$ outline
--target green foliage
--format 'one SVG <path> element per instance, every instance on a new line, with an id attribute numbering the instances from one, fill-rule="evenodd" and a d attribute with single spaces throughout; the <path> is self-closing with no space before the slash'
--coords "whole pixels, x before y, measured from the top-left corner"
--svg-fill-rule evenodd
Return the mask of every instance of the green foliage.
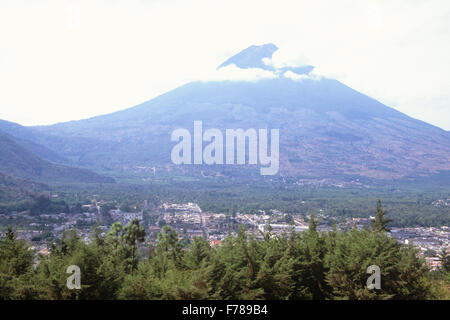
<path id="1" fill-rule="evenodd" d="M 352 230 L 346 233 L 334 234 L 333 249 L 329 253 L 327 260 L 330 269 L 327 275 L 327 281 L 333 289 L 333 296 L 345 299 L 424 299 L 430 296 L 430 286 L 428 276 L 428 269 L 424 261 L 417 256 L 417 252 L 413 247 L 401 245 L 394 239 L 390 238 L 384 233 L 378 233 L 367 230 Z M 365 285 L 368 275 L 365 270 L 372 265 L 377 265 L 381 272 L 381 290 L 368 290 Z"/>
<path id="2" fill-rule="evenodd" d="M 260 210 L 276 209 L 291 215 L 322 211 L 327 216 L 336 220 L 354 217 L 368 217 L 373 215 L 373 204 L 379 199 L 383 199 L 383 207 L 389 211 L 389 217 L 395 220 L 388 225 L 392 227 L 439 226 L 449 225 L 450 206 L 437 207 L 432 204 L 436 199 L 447 199 L 449 187 L 431 188 L 424 186 L 414 188 L 400 185 L 366 188 L 346 188 L 301 186 L 295 185 L 295 180 L 261 182 L 250 184 L 237 180 L 230 181 L 219 178 L 197 181 L 181 181 L 166 177 L 146 183 L 138 183 L 141 179 L 123 181 L 117 184 L 88 184 L 52 185 L 52 192 L 56 193 L 71 208 L 71 212 L 80 212 L 81 210 L 77 205 L 81 201 L 85 204 L 90 202 L 94 193 L 108 204 L 102 204 L 102 214 L 108 222 L 107 209 L 119 208 L 123 203 L 140 210 L 145 199 L 151 207 L 156 207 L 164 202 L 175 203 L 197 202 L 203 211 L 224 213 L 231 216 L 235 212 L 258 214 Z M 42 192 L 45 188 L 29 182 L 25 185 L 16 181 L 12 189 L 10 179 L 3 179 L 0 172 L 0 214 L 15 211 L 19 212 L 30 209 L 38 195 L 36 190 Z M 60 208 L 55 211 L 63 212 L 65 208 Z M 160 227 L 165 223 L 160 220 Z"/>
<path id="3" fill-rule="evenodd" d="M 147 256 L 139 259 L 138 244 L 144 240 L 145 232 L 138 220 L 133 220 L 127 227 L 115 222 L 105 236 L 98 230 L 93 231 L 90 243 L 85 243 L 75 231 L 65 232 L 58 244 L 53 245 L 50 255 L 38 257 L 39 263 L 35 270 L 32 266 L 32 254 L 23 241 L 18 241 L 11 229 L 0 242 L 0 298 L 5 299 L 422 299 L 435 298 L 437 290 L 432 284 L 429 271 L 423 259 L 418 258 L 416 249 L 399 243 L 382 232 L 366 229 L 324 233 L 316 230 L 316 219 L 311 217 L 309 230 L 301 233 L 291 232 L 276 236 L 269 233 L 260 241 L 247 236 L 244 228 L 240 225 L 237 236 L 228 236 L 221 245 L 211 248 L 208 242 L 198 236 L 189 244 L 181 241 L 176 231 L 166 225 L 158 235 L 158 241 L 150 247 Z M 367 269 L 372 264 L 381 268 L 381 289 L 370 290 L 366 287 Z M 81 270 L 81 289 L 69 290 L 66 285 L 68 275 L 66 271 L 69 265 L 78 265 Z"/>
<path id="4" fill-rule="evenodd" d="M 382 209 L 382 205 L 380 200 L 378 200 L 377 204 L 375 220 L 373 223 L 372 228 L 374 232 L 388 232 L 389 230 L 386 225 L 394 220 L 384 218 L 386 211 Z"/>
<path id="5" fill-rule="evenodd" d="M 4 238 L 0 240 L 0 299 L 25 299 L 29 298 L 27 282 L 29 275 L 32 271 L 33 255 L 26 245 L 24 241 L 16 239 L 16 235 L 10 227 L 8 229 Z"/>
<path id="6" fill-rule="evenodd" d="M 50 256 L 46 257 L 42 257 L 36 272 L 36 280 L 37 286 L 41 288 L 40 298 L 47 299 L 114 299 L 123 277 L 123 269 L 117 258 L 113 255 L 111 255 L 105 243 L 100 241 L 95 241 L 88 245 L 81 241 L 74 231 L 64 235 L 60 245 L 54 247 Z M 69 265 L 76 265 L 80 267 L 81 271 L 81 281 L 82 285 L 80 290 L 69 290 L 66 286 L 66 282 L 68 275 L 66 271 Z"/>
<path id="7" fill-rule="evenodd" d="M 52 201 L 46 196 L 42 195 L 39 195 L 34 201 L 30 209 L 30 213 L 33 215 L 46 214 L 66 212 L 70 211 L 68 206 L 67 205 L 64 200 Z"/>
<path id="8" fill-rule="evenodd" d="M 441 263 L 441 268 L 442 272 L 446 273 L 450 273 L 450 253 L 446 250 L 448 249 L 443 248 L 439 253 L 438 255 L 440 259 Z"/>
<path id="9" fill-rule="evenodd" d="M 77 184 L 57 187 L 53 191 L 59 195 L 68 205 L 74 205 L 81 199 L 91 199 L 94 193 L 102 199 L 118 208 L 121 204 L 126 203 L 139 208 L 146 199 L 151 206 L 158 206 L 165 202 L 172 203 L 182 203 L 193 202 L 198 203 L 203 211 L 224 213 L 230 216 L 235 212 L 258 214 L 260 209 L 269 212 L 272 208 L 288 214 L 309 214 L 309 212 L 319 212 L 331 218 L 339 219 L 355 217 L 368 217 L 374 215 L 373 204 L 379 199 L 383 199 L 383 210 L 388 210 L 390 218 L 394 220 L 388 227 L 413 227 L 420 226 L 427 227 L 431 226 L 436 227 L 449 225 L 450 206 L 437 207 L 432 204 L 436 199 L 446 199 L 450 189 L 445 187 L 437 189 L 396 187 L 347 188 L 300 186 L 294 184 L 295 180 L 284 183 L 275 181 L 267 182 L 262 181 L 251 185 L 238 181 L 230 181 L 218 179 L 189 182 L 173 180 L 166 180 L 162 179 L 143 184 L 139 182 L 97 185 Z"/>

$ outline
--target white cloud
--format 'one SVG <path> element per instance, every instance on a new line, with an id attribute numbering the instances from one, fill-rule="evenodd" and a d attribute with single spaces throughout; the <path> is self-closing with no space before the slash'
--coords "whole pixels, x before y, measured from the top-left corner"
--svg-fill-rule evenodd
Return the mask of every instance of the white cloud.
<path id="1" fill-rule="evenodd" d="M 278 77 L 275 73 L 265 70 L 258 68 L 254 68 L 242 69 L 233 64 L 229 64 L 231 65 L 226 66 L 207 74 L 198 80 L 205 81 L 252 81 L 252 82 L 264 79 L 272 79 Z"/>
<path id="2" fill-rule="evenodd" d="M 301 54 L 298 49 L 291 45 L 289 46 L 283 47 L 274 52 L 271 60 L 267 60 L 267 64 L 272 66 L 276 68 L 280 68 L 288 66 L 302 66 L 309 65 L 310 63 L 309 59 Z"/>
<path id="3" fill-rule="evenodd" d="M 309 78 L 308 75 L 304 74 L 298 74 L 291 71 L 287 71 L 283 73 L 283 76 L 289 78 L 293 80 L 300 81 L 304 79 L 308 79 Z"/>

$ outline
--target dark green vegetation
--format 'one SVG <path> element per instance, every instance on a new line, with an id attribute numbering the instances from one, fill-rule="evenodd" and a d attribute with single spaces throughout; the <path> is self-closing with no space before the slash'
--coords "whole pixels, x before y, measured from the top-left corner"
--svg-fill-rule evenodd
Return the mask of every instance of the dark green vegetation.
<path id="1" fill-rule="evenodd" d="M 40 256 L 37 267 L 33 268 L 33 255 L 24 242 L 16 240 L 13 232 L 8 230 L 5 237 L 0 240 L 0 299 L 7 299 L 422 299 L 445 298 L 442 286 L 448 279 L 448 255 L 443 256 L 443 268 L 436 274 L 430 273 L 424 261 L 417 257 L 417 250 L 410 246 L 405 246 L 386 236 L 384 229 L 375 223 L 370 229 L 323 233 L 316 231 L 316 220 L 311 219 L 309 230 L 300 234 L 292 232 L 279 236 L 272 236 L 268 232 L 260 242 L 247 237 L 242 226 L 236 236 L 227 237 L 221 246 L 211 247 L 203 238 L 197 237 L 190 243 L 180 242 L 175 231 L 166 225 L 159 234 L 157 244 L 147 246 L 146 254 L 138 254 L 145 232 L 136 219 L 124 227 L 117 222 L 103 237 L 98 230 L 93 232 L 92 240 L 88 245 L 79 239 L 75 232 L 67 232 L 59 242 L 53 245 L 50 255 Z M 68 290 L 66 268 L 71 265 L 78 265 L 81 270 L 81 289 Z M 365 270 L 371 265 L 378 265 L 381 271 L 381 289 L 370 290 L 365 286 L 369 275 Z"/>
<path id="2" fill-rule="evenodd" d="M 46 184 L 31 182 L 7 175 L 0 172 L 0 214 L 16 211 L 24 211 L 30 208 L 34 199 L 38 197 L 43 192 L 48 192 L 49 188 Z"/>
<path id="3" fill-rule="evenodd" d="M 0 214 L 16 211 L 30 210 L 38 205 L 41 213 L 56 213 L 55 209 L 66 213 L 65 205 L 69 206 L 69 212 L 78 212 L 76 206 L 90 203 L 94 194 L 98 200 L 102 199 L 119 207 L 123 205 L 141 207 L 145 199 L 155 207 L 165 202 L 174 203 L 182 203 L 193 202 L 198 203 L 203 211 L 222 213 L 230 215 L 234 212 L 249 213 L 256 213 L 260 210 L 276 209 L 286 213 L 297 214 L 319 213 L 335 218 L 337 222 L 350 217 L 368 217 L 374 215 L 373 205 L 381 198 L 393 222 L 389 225 L 395 227 L 436 226 L 448 226 L 450 222 L 450 206 L 435 207 L 432 203 L 439 199 L 447 199 L 450 192 L 450 188 L 422 188 L 418 186 L 359 188 L 343 188 L 288 185 L 275 181 L 250 184 L 222 179 L 184 181 L 180 179 L 168 178 L 167 179 L 142 182 L 132 181 L 120 181 L 115 184 L 80 184 L 41 186 L 22 182 L 20 190 L 24 190 L 21 198 L 13 191 L 0 197 Z M 58 199 L 52 199 L 49 207 L 42 207 L 42 203 L 38 204 L 38 197 L 40 195 L 58 194 Z M 33 185 L 35 189 L 28 189 Z"/>
<path id="4" fill-rule="evenodd" d="M 28 199 L 33 196 L 45 190 L 48 190 L 48 186 L 44 184 L 31 182 L 17 178 L 4 174 L 0 172 L 0 204 L 23 200 Z"/>

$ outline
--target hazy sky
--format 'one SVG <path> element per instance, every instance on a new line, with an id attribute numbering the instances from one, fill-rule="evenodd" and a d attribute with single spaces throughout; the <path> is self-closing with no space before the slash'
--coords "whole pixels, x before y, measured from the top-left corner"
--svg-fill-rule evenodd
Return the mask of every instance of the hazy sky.
<path id="1" fill-rule="evenodd" d="M 300 64 L 308 63 L 316 66 L 316 73 L 334 78 L 411 116 L 450 130 L 450 0 L 328 1 L 254 1 L 232 0 L 222 1 L 204 0 L 175 1 L 113 0 L 0 0 L 0 118 L 27 125 L 52 123 L 89 117 L 130 107 L 189 81 L 211 77 L 216 67 L 230 56 L 251 45 L 272 42 L 280 48 L 273 59 L 279 63 Z"/>

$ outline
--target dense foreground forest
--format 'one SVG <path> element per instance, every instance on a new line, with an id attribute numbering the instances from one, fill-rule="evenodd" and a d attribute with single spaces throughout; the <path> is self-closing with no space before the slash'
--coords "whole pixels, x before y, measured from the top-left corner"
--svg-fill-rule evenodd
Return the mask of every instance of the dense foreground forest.
<path id="1" fill-rule="evenodd" d="M 46 256 L 39 256 L 39 261 L 33 262 L 33 253 L 22 240 L 17 240 L 11 228 L 0 241 L 0 299 L 7 299 L 426 299 L 447 298 L 444 287 L 449 281 L 450 257 L 443 252 L 443 266 L 439 272 L 431 273 L 423 260 L 417 256 L 417 250 L 411 246 L 401 244 L 386 235 L 386 221 L 381 210 L 372 227 L 362 230 L 336 231 L 324 233 L 317 231 L 315 218 L 311 219 L 309 230 L 301 233 L 290 232 L 280 236 L 273 236 L 269 231 L 263 240 L 258 241 L 247 237 L 242 226 L 236 236 L 230 236 L 219 246 L 211 247 L 207 241 L 199 237 L 188 243 L 181 241 L 175 231 L 166 225 L 159 234 L 157 243 L 144 245 L 145 229 L 134 219 L 127 227 L 116 222 L 106 234 L 93 230 L 92 240 L 87 244 L 78 237 L 75 231 L 67 232 Z M 381 289 L 369 289 L 366 282 L 369 276 L 366 269 L 372 265 L 379 266 L 381 274 Z M 65 272 L 70 265 L 79 266 L 81 273 L 81 289 L 71 289 L 67 287 L 67 280 L 71 275 Z"/>

